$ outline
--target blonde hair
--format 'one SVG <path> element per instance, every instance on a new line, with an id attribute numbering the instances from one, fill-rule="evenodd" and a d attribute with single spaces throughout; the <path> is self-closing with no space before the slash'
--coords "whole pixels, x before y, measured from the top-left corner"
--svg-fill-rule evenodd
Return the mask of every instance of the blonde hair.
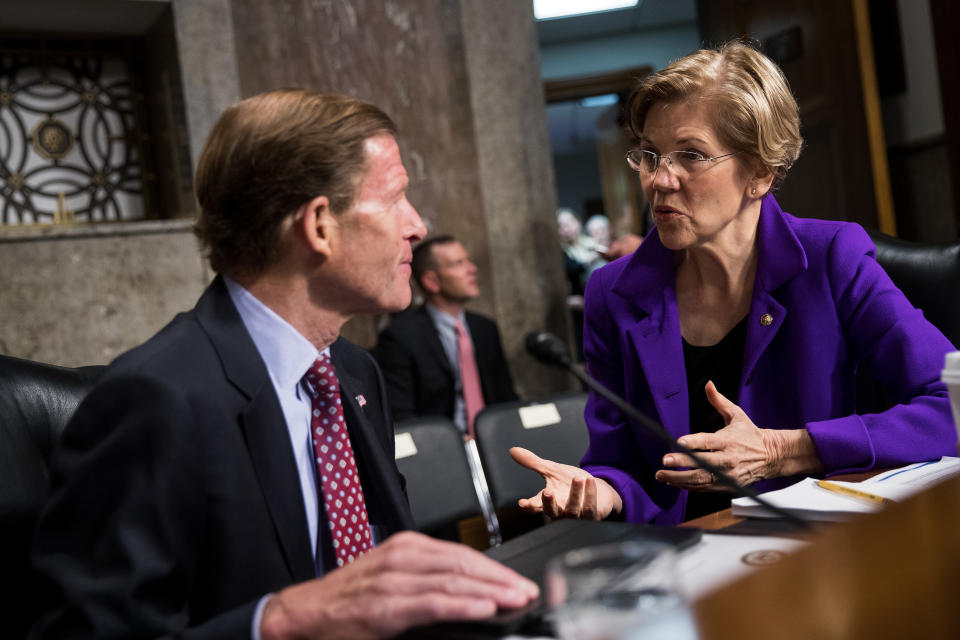
<path id="1" fill-rule="evenodd" d="M 259 274 L 279 257 L 279 228 L 284 219 L 315 197 L 326 194 L 334 211 L 340 213 L 352 206 L 365 166 L 364 140 L 380 133 L 395 134 L 396 128 L 391 119 L 376 106 L 346 96 L 332 96 L 296 89 L 284 89 L 262 94 L 240 101 L 225 111 L 214 126 L 198 162 L 194 186 L 201 211 L 194 230 L 202 242 L 215 272 L 231 274 Z"/>
<path id="2" fill-rule="evenodd" d="M 650 108 L 656 103 L 674 103 L 696 98 L 710 102 L 714 115 L 713 124 L 722 142 L 732 150 L 756 159 L 774 174 L 774 187 L 778 187 L 801 152 L 802 144 L 798 108 L 787 81 L 779 67 L 759 51 L 739 41 L 733 41 L 714 49 L 702 49 L 677 60 L 662 70 L 646 77 L 636 89 L 629 102 L 629 124 L 634 135 L 640 137 Z"/>

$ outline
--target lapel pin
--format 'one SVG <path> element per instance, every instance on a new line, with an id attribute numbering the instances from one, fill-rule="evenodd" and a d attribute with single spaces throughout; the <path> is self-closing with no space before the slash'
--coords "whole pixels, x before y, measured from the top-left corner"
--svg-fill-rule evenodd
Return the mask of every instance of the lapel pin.
<path id="1" fill-rule="evenodd" d="M 367 402 L 365 398 L 362 394 L 355 396 L 355 398 L 358 404 L 361 408 L 365 406 Z"/>

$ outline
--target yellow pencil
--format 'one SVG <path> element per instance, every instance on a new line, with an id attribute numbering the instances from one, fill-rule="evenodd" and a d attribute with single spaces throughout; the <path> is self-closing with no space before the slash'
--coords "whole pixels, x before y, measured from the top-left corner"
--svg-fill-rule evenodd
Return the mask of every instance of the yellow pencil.
<path id="1" fill-rule="evenodd" d="M 849 487 L 844 485 L 840 485 L 826 480 L 819 480 L 817 483 L 819 487 L 834 492 L 839 493 L 884 506 L 894 504 L 894 500 Z"/>

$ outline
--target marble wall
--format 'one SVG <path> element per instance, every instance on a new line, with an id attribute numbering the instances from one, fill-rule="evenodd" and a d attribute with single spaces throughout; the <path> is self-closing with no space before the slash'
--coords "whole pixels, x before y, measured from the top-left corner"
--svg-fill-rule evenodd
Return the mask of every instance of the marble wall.
<path id="1" fill-rule="evenodd" d="M 232 11 L 241 93 L 246 96 L 288 85 L 356 96 L 381 106 L 398 123 L 401 150 L 411 179 L 409 194 L 431 233 L 450 233 L 461 239 L 478 267 L 481 296 L 471 308 L 497 318 L 521 394 L 531 398 L 570 384 L 560 375 L 545 371 L 524 353 L 522 342 L 526 332 L 545 328 L 566 336 L 561 261 L 555 238 L 555 195 L 532 4 L 510 0 L 401 0 L 277 0 L 269 4 L 257 0 L 232 0 Z M 360 344 L 371 347 L 383 318 L 354 318 L 343 333 Z"/>
<path id="2" fill-rule="evenodd" d="M 400 145 L 411 179 L 410 197 L 432 232 L 459 236 L 478 265 L 481 296 L 471 308 L 498 319 L 521 395 L 533 398 L 571 385 L 563 374 L 545 371 L 525 354 L 521 343 L 526 332 L 545 328 L 564 336 L 567 331 L 560 255 L 555 242 L 555 197 L 536 35 L 530 2 L 503 0 L 171 0 L 173 26 L 190 153 L 195 162 L 207 133 L 220 112 L 236 99 L 279 87 L 295 86 L 356 96 L 377 103 L 395 119 L 400 131 Z M 129 226 L 44 233 L 27 237 L 0 233 L 0 352 L 67 365 L 102 363 L 151 335 L 177 311 L 191 306 L 211 275 L 203 263 L 186 219 Z M 343 333 L 363 346 L 371 347 L 385 318 L 362 317 L 349 322 Z"/>
<path id="3" fill-rule="evenodd" d="M 483 216 L 487 226 L 486 246 L 493 282 L 494 310 L 520 385 L 534 393 L 570 382 L 548 371 L 524 354 L 522 339 L 529 331 L 546 329 L 562 337 L 567 336 L 566 285 L 556 231 L 556 194 L 552 161 L 550 153 L 538 49 L 531 4 L 509 0 L 474 2 L 462 1 L 464 34 L 472 112 L 477 138 L 479 174 L 483 198 Z"/>
<path id="4" fill-rule="evenodd" d="M 192 307 L 212 275 L 201 255 L 187 220 L 150 223 L 95 224 L 46 234 L 0 237 L 0 353 L 68 366 L 103 364 L 154 334 L 178 312 Z"/>

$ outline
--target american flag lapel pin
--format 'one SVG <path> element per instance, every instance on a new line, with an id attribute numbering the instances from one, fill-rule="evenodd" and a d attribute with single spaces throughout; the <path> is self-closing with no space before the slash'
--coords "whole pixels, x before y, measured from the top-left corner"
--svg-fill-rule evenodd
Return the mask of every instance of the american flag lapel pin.
<path id="1" fill-rule="evenodd" d="M 361 408 L 365 406 L 367 402 L 365 398 L 362 394 L 358 394 L 355 398 L 358 404 Z"/>

